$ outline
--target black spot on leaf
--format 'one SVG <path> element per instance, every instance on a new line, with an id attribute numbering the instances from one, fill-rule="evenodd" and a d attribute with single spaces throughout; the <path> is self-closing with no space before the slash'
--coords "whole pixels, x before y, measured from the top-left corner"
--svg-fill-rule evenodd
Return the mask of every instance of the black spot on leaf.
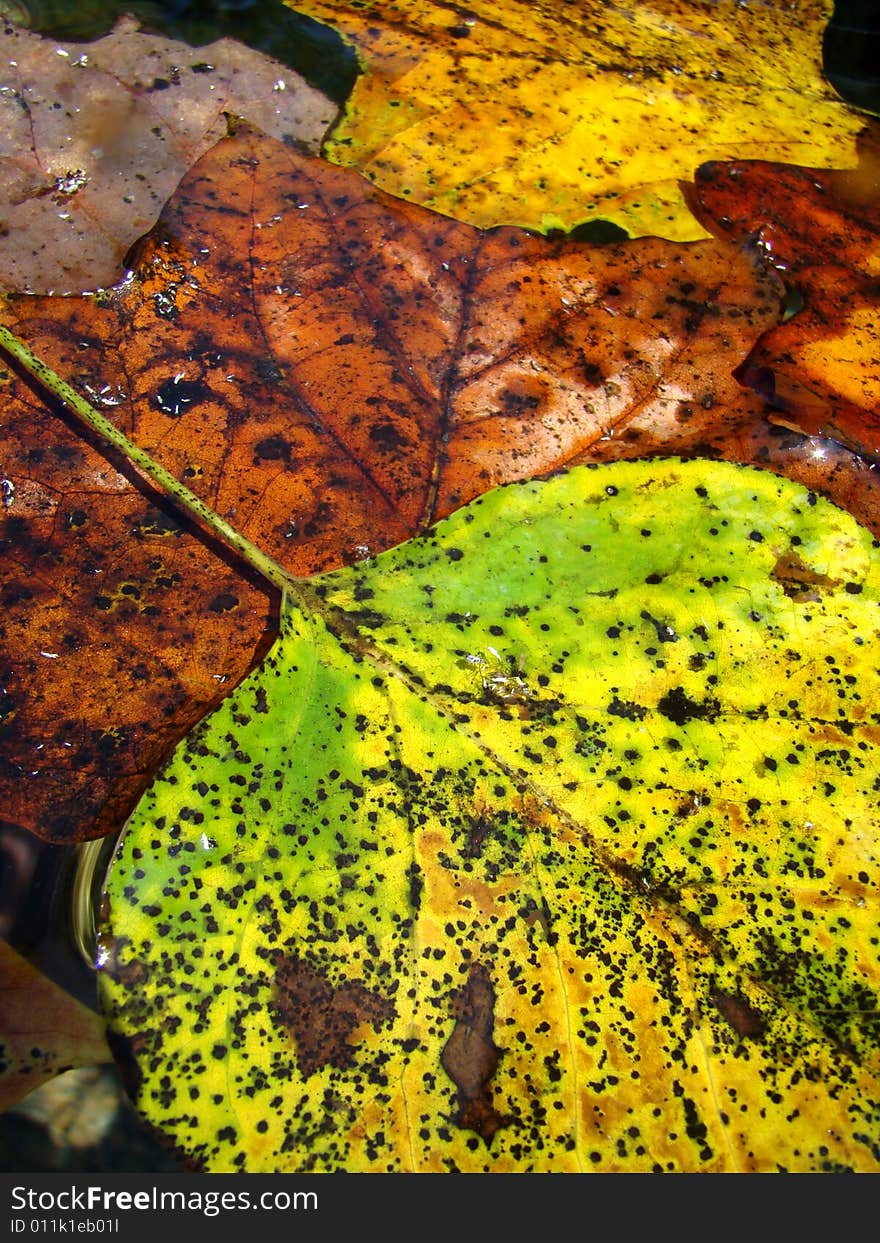
<path id="1" fill-rule="evenodd" d="M 183 416 L 193 407 L 206 399 L 209 394 L 207 387 L 199 381 L 189 381 L 185 379 L 171 378 L 162 384 L 157 391 L 155 401 L 160 410 L 171 417 L 176 418 Z"/>
<path id="2" fill-rule="evenodd" d="M 256 443 L 254 447 L 254 459 L 255 465 L 261 461 L 281 461 L 290 462 L 292 447 L 288 440 L 277 434 L 265 438 Z"/>
<path id="3" fill-rule="evenodd" d="M 355 1049 L 351 1042 L 352 1031 L 367 1020 L 376 1030 L 394 1017 L 396 1010 L 391 1000 L 371 991 L 359 980 L 345 980 L 337 988 L 322 974 L 303 961 L 295 958 L 281 957 L 276 967 L 274 1009 L 278 1021 L 289 1030 L 296 1044 L 299 1068 L 306 1078 L 322 1067 L 330 1065 L 342 1070 L 355 1065 Z"/>
<path id="4" fill-rule="evenodd" d="M 691 699 L 681 687 L 675 687 L 658 701 L 658 710 L 668 719 L 681 726 L 693 719 L 715 720 L 720 711 L 720 703 L 714 699 L 707 699 L 701 703 Z"/>

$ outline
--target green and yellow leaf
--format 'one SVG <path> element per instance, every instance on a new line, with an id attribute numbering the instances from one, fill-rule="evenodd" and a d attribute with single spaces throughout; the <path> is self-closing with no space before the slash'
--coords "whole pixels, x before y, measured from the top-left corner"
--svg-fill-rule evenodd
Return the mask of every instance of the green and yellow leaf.
<path id="1" fill-rule="evenodd" d="M 427 533 L 370 561 L 289 587 L 279 638 L 261 666 L 182 744 L 132 816 L 109 874 L 99 955 L 104 1005 L 141 1111 L 194 1164 L 212 1171 L 737 1171 L 880 1170 L 877 737 L 880 560 L 874 539 L 846 514 L 786 479 L 728 464 L 673 460 L 590 467 L 488 493 Z"/>

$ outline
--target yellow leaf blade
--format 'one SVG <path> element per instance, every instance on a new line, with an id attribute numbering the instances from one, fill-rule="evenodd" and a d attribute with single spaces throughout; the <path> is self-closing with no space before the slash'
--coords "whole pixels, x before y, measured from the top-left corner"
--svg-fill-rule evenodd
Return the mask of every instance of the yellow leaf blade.
<path id="1" fill-rule="evenodd" d="M 625 6 L 592 0 L 547 7 L 520 0 L 475 0 L 464 19 L 445 5 L 417 0 L 351 5 L 330 0 L 302 0 L 290 6 L 338 29 L 355 47 L 366 68 L 325 151 L 334 162 L 355 166 L 389 192 L 482 227 L 505 223 L 540 229 L 569 228 L 594 218 L 612 221 L 634 236 L 653 234 L 682 242 L 706 236 L 677 188 L 705 160 L 754 157 L 819 167 L 852 167 L 863 119 L 836 96 L 821 75 L 821 37 L 832 10 L 831 0 L 802 0 L 784 7 L 660 0 L 650 5 Z"/>

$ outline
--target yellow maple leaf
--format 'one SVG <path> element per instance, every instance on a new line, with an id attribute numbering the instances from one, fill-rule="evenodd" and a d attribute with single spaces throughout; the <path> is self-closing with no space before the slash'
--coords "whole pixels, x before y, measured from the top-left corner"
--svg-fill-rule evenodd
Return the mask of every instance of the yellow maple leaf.
<path id="1" fill-rule="evenodd" d="M 634 236 L 652 234 L 683 241 L 706 236 L 687 206 L 679 184 L 707 159 L 759 158 L 818 167 L 852 167 L 862 117 L 837 97 L 821 75 L 822 34 L 833 9 L 831 0 L 748 6 L 733 0 L 657 0 L 649 5 L 628 6 L 589 0 L 554 6 L 523 0 L 473 0 L 466 10 L 437 2 L 343 3 L 338 0 L 284 0 L 298 10 L 333 26 L 355 47 L 364 70 L 325 151 L 332 161 L 356 167 L 386 190 L 482 227 L 508 222 L 542 230 L 573 227 L 589 220 L 610 220 Z"/>

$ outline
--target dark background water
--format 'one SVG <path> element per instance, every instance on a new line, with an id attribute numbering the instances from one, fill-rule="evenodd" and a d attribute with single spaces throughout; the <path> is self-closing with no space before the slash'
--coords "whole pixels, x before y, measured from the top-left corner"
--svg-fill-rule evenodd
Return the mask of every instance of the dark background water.
<path id="1" fill-rule="evenodd" d="M 836 0 L 833 18 L 828 27 L 823 42 L 824 71 L 827 78 L 842 97 L 855 106 L 880 114 L 880 3 L 876 0 Z"/>
<path id="2" fill-rule="evenodd" d="M 286 7 L 281 0 L 0 0 L 0 13 L 21 14 L 23 24 L 40 33 L 73 40 L 91 40 L 106 34 L 121 14 L 132 14 L 140 20 L 142 29 L 201 46 L 227 35 L 271 56 L 290 67 L 340 105 L 347 98 L 358 72 L 355 54 L 331 29 Z"/>
<path id="3" fill-rule="evenodd" d="M 347 98 L 357 73 L 356 56 L 333 31 L 289 9 L 278 0 L 60 0 L 0 0 L 0 13 L 21 14 L 29 28 L 58 37 L 92 40 L 108 32 L 119 15 L 130 12 L 140 19 L 143 28 L 199 46 L 227 35 L 268 54 L 295 70 L 339 104 Z M 824 71 L 829 81 L 848 103 L 880 114 L 880 3 L 876 0 L 835 0 L 834 11 L 823 42 Z"/>

